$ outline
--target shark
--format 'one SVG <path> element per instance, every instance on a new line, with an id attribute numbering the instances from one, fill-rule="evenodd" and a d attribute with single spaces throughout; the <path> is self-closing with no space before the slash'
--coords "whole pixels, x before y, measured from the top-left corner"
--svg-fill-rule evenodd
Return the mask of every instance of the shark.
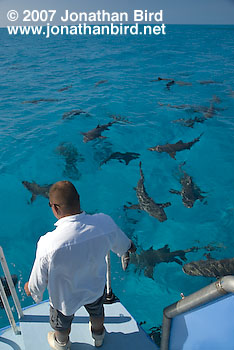
<path id="1" fill-rule="evenodd" d="M 176 84 L 180 86 L 190 86 L 193 84 L 191 82 L 177 81 L 175 81 Z"/>
<path id="2" fill-rule="evenodd" d="M 108 80 L 101 80 L 95 83 L 95 87 L 99 86 L 100 85 L 108 82 Z"/>
<path id="3" fill-rule="evenodd" d="M 209 257 L 209 259 L 207 260 L 203 260 L 195 261 L 185 264 L 182 269 L 184 273 L 185 273 L 192 276 L 199 276 L 210 277 L 219 278 L 228 275 L 233 275 L 234 273 L 234 258 L 225 259 L 217 260 Z"/>
<path id="4" fill-rule="evenodd" d="M 57 147 L 55 151 L 57 154 L 63 156 L 67 164 L 73 164 L 77 162 L 77 161 L 82 162 L 84 161 L 84 157 L 79 153 L 77 149 L 72 143 L 68 142 L 61 142 Z"/>
<path id="5" fill-rule="evenodd" d="M 120 152 L 114 152 L 108 157 L 99 164 L 101 165 L 105 164 L 112 159 L 116 159 L 120 162 L 123 163 L 124 161 L 127 166 L 132 159 L 137 159 L 141 156 L 140 155 L 139 153 L 129 152 L 122 153 Z"/>
<path id="6" fill-rule="evenodd" d="M 181 195 L 184 206 L 188 208 L 192 208 L 196 200 L 200 200 L 201 202 L 205 197 L 200 193 L 206 193 L 202 191 L 201 191 L 199 187 L 194 183 L 191 176 L 186 173 L 186 172 L 181 170 L 183 165 L 185 164 L 185 162 L 180 166 L 180 170 L 183 174 L 184 175 L 180 178 L 180 182 L 182 186 L 182 187 L 181 191 L 176 190 L 172 189 L 168 192 L 175 194 Z"/>
<path id="7" fill-rule="evenodd" d="M 73 110 L 72 110 L 64 113 L 62 118 L 63 120 L 66 119 L 73 119 L 74 116 L 82 114 L 86 114 L 86 115 L 88 114 L 84 111 L 79 109 L 75 110 L 77 109 Z"/>
<path id="8" fill-rule="evenodd" d="M 162 222 L 168 219 L 167 218 L 164 208 L 168 207 L 172 204 L 170 202 L 162 203 L 157 203 L 151 198 L 150 198 L 145 189 L 144 182 L 144 175 L 142 169 L 141 162 L 139 163 L 140 171 L 140 178 L 137 184 L 136 190 L 136 194 L 138 199 L 139 204 L 133 205 L 128 206 L 124 206 L 125 209 L 135 209 L 142 210 L 146 212 L 151 216 L 157 219 L 161 222 Z"/>
<path id="9" fill-rule="evenodd" d="M 207 113 L 212 109 L 213 109 L 214 114 L 217 111 L 223 111 L 226 109 L 224 108 L 220 108 L 216 106 L 214 106 L 214 103 L 219 103 L 221 102 L 217 102 L 219 98 L 214 96 L 210 103 L 210 105 L 209 107 L 205 106 L 195 105 L 184 104 L 178 105 L 166 104 L 159 102 L 158 101 L 159 106 L 164 107 L 173 108 L 171 109 L 185 110 L 186 112 L 193 113 L 203 113 L 203 116 L 206 112 Z M 212 104 L 212 108 L 211 107 Z"/>
<path id="10" fill-rule="evenodd" d="M 27 189 L 32 193 L 32 197 L 31 198 L 30 203 L 33 203 L 37 196 L 40 195 L 46 198 L 49 198 L 49 191 L 52 184 L 48 185 L 38 185 L 38 184 L 34 182 L 22 181 L 22 183 L 26 189 Z"/>
<path id="11" fill-rule="evenodd" d="M 166 81 L 170 81 L 174 79 L 168 78 L 163 78 L 159 77 L 156 79 L 150 80 L 150 82 Z"/>
<path id="12" fill-rule="evenodd" d="M 211 101 L 210 106 L 207 110 L 207 111 L 203 113 L 205 119 L 208 119 L 213 118 L 214 114 L 215 116 L 216 110 L 214 106 L 213 101 L 212 103 Z"/>
<path id="13" fill-rule="evenodd" d="M 199 141 L 202 134 L 201 135 L 190 142 L 184 142 L 181 140 L 174 144 L 170 144 L 168 143 L 164 145 L 156 145 L 158 146 L 148 148 L 148 150 L 152 151 L 156 151 L 160 153 L 165 152 L 169 154 L 171 158 L 175 159 L 176 153 L 177 152 L 184 150 L 189 149 L 196 143 Z"/>
<path id="14" fill-rule="evenodd" d="M 66 86 L 57 90 L 58 92 L 62 92 L 68 90 L 72 88 L 72 84 L 67 86 Z"/>
<path id="15" fill-rule="evenodd" d="M 167 244 L 161 248 L 156 250 L 152 247 L 147 250 L 141 250 L 140 254 L 134 253 L 130 255 L 130 263 L 134 264 L 138 270 L 144 270 L 144 275 L 149 278 L 154 279 L 153 277 L 154 269 L 157 264 L 164 263 L 175 262 L 180 265 L 183 265 L 183 262 L 187 261 L 186 254 L 191 252 L 195 252 L 199 249 L 197 247 L 193 247 L 188 249 L 182 250 L 171 251 Z"/>
<path id="16" fill-rule="evenodd" d="M 184 126 L 188 127 L 193 128 L 195 123 L 203 123 L 206 119 L 207 118 L 199 117 L 194 117 L 196 118 L 192 118 L 186 119 L 182 118 L 172 121 L 174 123 L 179 123 Z"/>
<path id="17" fill-rule="evenodd" d="M 76 166 L 77 161 L 83 162 L 84 160 L 83 156 L 79 154 L 77 148 L 71 143 L 67 142 L 63 142 L 58 145 L 58 146 L 55 151 L 59 155 L 65 158 L 65 168 L 63 174 L 69 178 L 76 180 L 80 179 L 81 175 L 79 171 Z"/>
<path id="18" fill-rule="evenodd" d="M 21 102 L 24 104 L 30 103 L 32 104 L 36 104 L 40 102 L 58 102 L 63 100 L 61 99 L 53 99 L 41 98 L 43 99 L 32 100 L 28 100 Z"/>
<path id="19" fill-rule="evenodd" d="M 108 130 L 110 129 L 108 128 L 118 121 L 113 121 L 106 124 L 100 125 L 98 124 L 94 129 L 87 131 L 89 132 L 84 132 L 80 133 L 84 136 L 83 138 L 83 142 L 86 143 L 93 140 L 97 138 L 102 139 L 108 138 L 106 137 L 101 135 L 103 131 Z"/>
<path id="20" fill-rule="evenodd" d="M 126 119 L 120 116 L 119 117 L 114 115 L 112 117 L 114 120 L 106 124 L 100 125 L 98 124 L 94 129 L 90 130 L 87 132 L 82 132 L 80 133 L 84 136 L 83 138 L 83 142 L 86 143 L 97 138 L 102 139 L 106 139 L 107 137 L 101 135 L 103 131 L 108 130 L 109 130 L 109 127 L 113 125 L 115 123 L 121 122 L 125 123 L 129 123 L 130 122 Z"/>
<path id="21" fill-rule="evenodd" d="M 170 78 L 164 78 L 158 77 L 157 79 L 153 79 L 149 81 L 151 82 L 166 81 L 174 82 L 170 85 L 175 84 L 176 84 L 180 86 L 190 86 L 193 84 L 189 82 L 179 81 L 175 81 L 174 79 Z"/>
<path id="22" fill-rule="evenodd" d="M 221 84 L 221 82 L 210 80 L 203 80 L 205 81 L 200 81 L 198 82 L 202 85 L 217 84 Z"/>

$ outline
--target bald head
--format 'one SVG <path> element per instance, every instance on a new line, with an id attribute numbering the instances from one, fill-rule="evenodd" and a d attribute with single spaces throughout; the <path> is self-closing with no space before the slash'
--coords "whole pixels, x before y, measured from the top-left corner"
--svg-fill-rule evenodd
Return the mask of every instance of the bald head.
<path id="1" fill-rule="evenodd" d="M 72 215 L 76 214 L 80 212 L 80 200 L 79 195 L 75 187 L 71 182 L 67 181 L 59 181 L 52 185 L 50 189 L 49 194 L 50 203 L 53 204 L 57 204 L 59 209 L 60 209 L 62 215 Z"/>

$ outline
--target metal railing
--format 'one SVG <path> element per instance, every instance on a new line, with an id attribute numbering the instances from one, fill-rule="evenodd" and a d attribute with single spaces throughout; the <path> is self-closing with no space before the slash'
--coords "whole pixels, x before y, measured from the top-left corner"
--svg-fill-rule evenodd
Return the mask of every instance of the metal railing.
<path id="1" fill-rule="evenodd" d="M 163 319 L 162 334 L 160 350 L 169 350 L 170 335 L 171 325 L 172 319 L 176 316 L 188 311 L 194 309 L 199 306 L 204 305 L 228 293 L 234 293 L 234 276 L 230 275 L 229 276 L 225 276 L 219 280 L 213 283 L 182 299 L 175 303 L 170 305 L 164 309 L 163 314 Z"/>
<path id="2" fill-rule="evenodd" d="M 0 245 L 0 259 L 2 268 L 12 297 L 18 314 L 19 319 L 20 319 L 24 316 L 20 303 L 19 299 L 17 295 L 13 281 L 6 261 L 3 251 L 2 247 Z M 0 294 L 4 308 L 5 310 L 10 323 L 13 329 L 15 334 L 20 334 L 20 332 L 17 327 L 16 324 L 14 317 L 5 292 L 1 279 L 0 280 Z"/>
<path id="3" fill-rule="evenodd" d="M 107 273 L 106 277 L 107 281 L 106 283 L 107 289 L 107 298 L 109 295 L 110 297 L 112 293 L 111 284 L 111 270 L 110 255 L 110 251 L 106 256 L 107 269 Z"/>

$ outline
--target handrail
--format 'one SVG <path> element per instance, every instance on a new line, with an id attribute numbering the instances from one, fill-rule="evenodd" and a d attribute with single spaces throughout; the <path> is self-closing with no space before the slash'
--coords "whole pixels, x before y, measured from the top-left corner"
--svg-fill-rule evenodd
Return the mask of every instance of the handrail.
<path id="1" fill-rule="evenodd" d="M 107 270 L 106 278 L 107 282 L 106 281 L 107 293 L 107 298 L 111 298 L 112 294 L 111 283 L 111 271 L 110 254 L 110 250 L 106 256 Z"/>
<path id="2" fill-rule="evenodd" d="M 114 303 L 118 299 L 113 292 L 111 286 L 111 264 L 110 255 L 110 251 L 109 251 L 105 258 L 106 260 L 107 267 L 106 278 L 106 293 L 105 302 L 106 304 L 110 304 Z"/>
<path id="3" fill-rule="evenodd" d="M 24 316 L 20 303 L 19 299 L 17 295 L 13 281 L 4 255 L 2 247 L 0 245 L 0 259 L 2 268 L 9 288 L 16 308 L 18 315 L 19 319 L 23 317 Z M 0 283 L 0 292 L 4 307 L 6 311 L 9 321 L 13 328 L 16 334 L 19 332 L 15 330 L 16 325 L 15 327 L 14 325 L 15 323 L 14 318 L 9 305 L 2 283 Z"/>

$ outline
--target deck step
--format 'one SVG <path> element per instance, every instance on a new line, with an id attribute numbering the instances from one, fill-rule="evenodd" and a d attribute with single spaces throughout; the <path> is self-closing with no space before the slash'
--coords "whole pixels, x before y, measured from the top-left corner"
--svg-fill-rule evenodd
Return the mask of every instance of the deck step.
<path id="1" fill-rule="evenodd" d="M 131 349 L 138 350 L 156 350 L 157 348 L 155 344 L 147 335 L 144 331 L 136 322 L 120 302 L 118 302 L 104 306 L 105 310 L 105 322 L 106 334 L 102 350 L 127 350 Z M 49 322 L 49 302 L 44 302 L 38 305 L 28 308 L 24 310 L 24 317 L 20 324 L 21 331 L 24 339 L 25 350 L 50 350 L 47 340 L 47 334 L 51 329 Z M 90 334 L 88 325 L 89 317 L 87 312 L 83 306 L 76 313 L 72 325 L 70 337 L 72 344 L 71 350 L 90 350 L 94 349 L 93 340 Z"/>

